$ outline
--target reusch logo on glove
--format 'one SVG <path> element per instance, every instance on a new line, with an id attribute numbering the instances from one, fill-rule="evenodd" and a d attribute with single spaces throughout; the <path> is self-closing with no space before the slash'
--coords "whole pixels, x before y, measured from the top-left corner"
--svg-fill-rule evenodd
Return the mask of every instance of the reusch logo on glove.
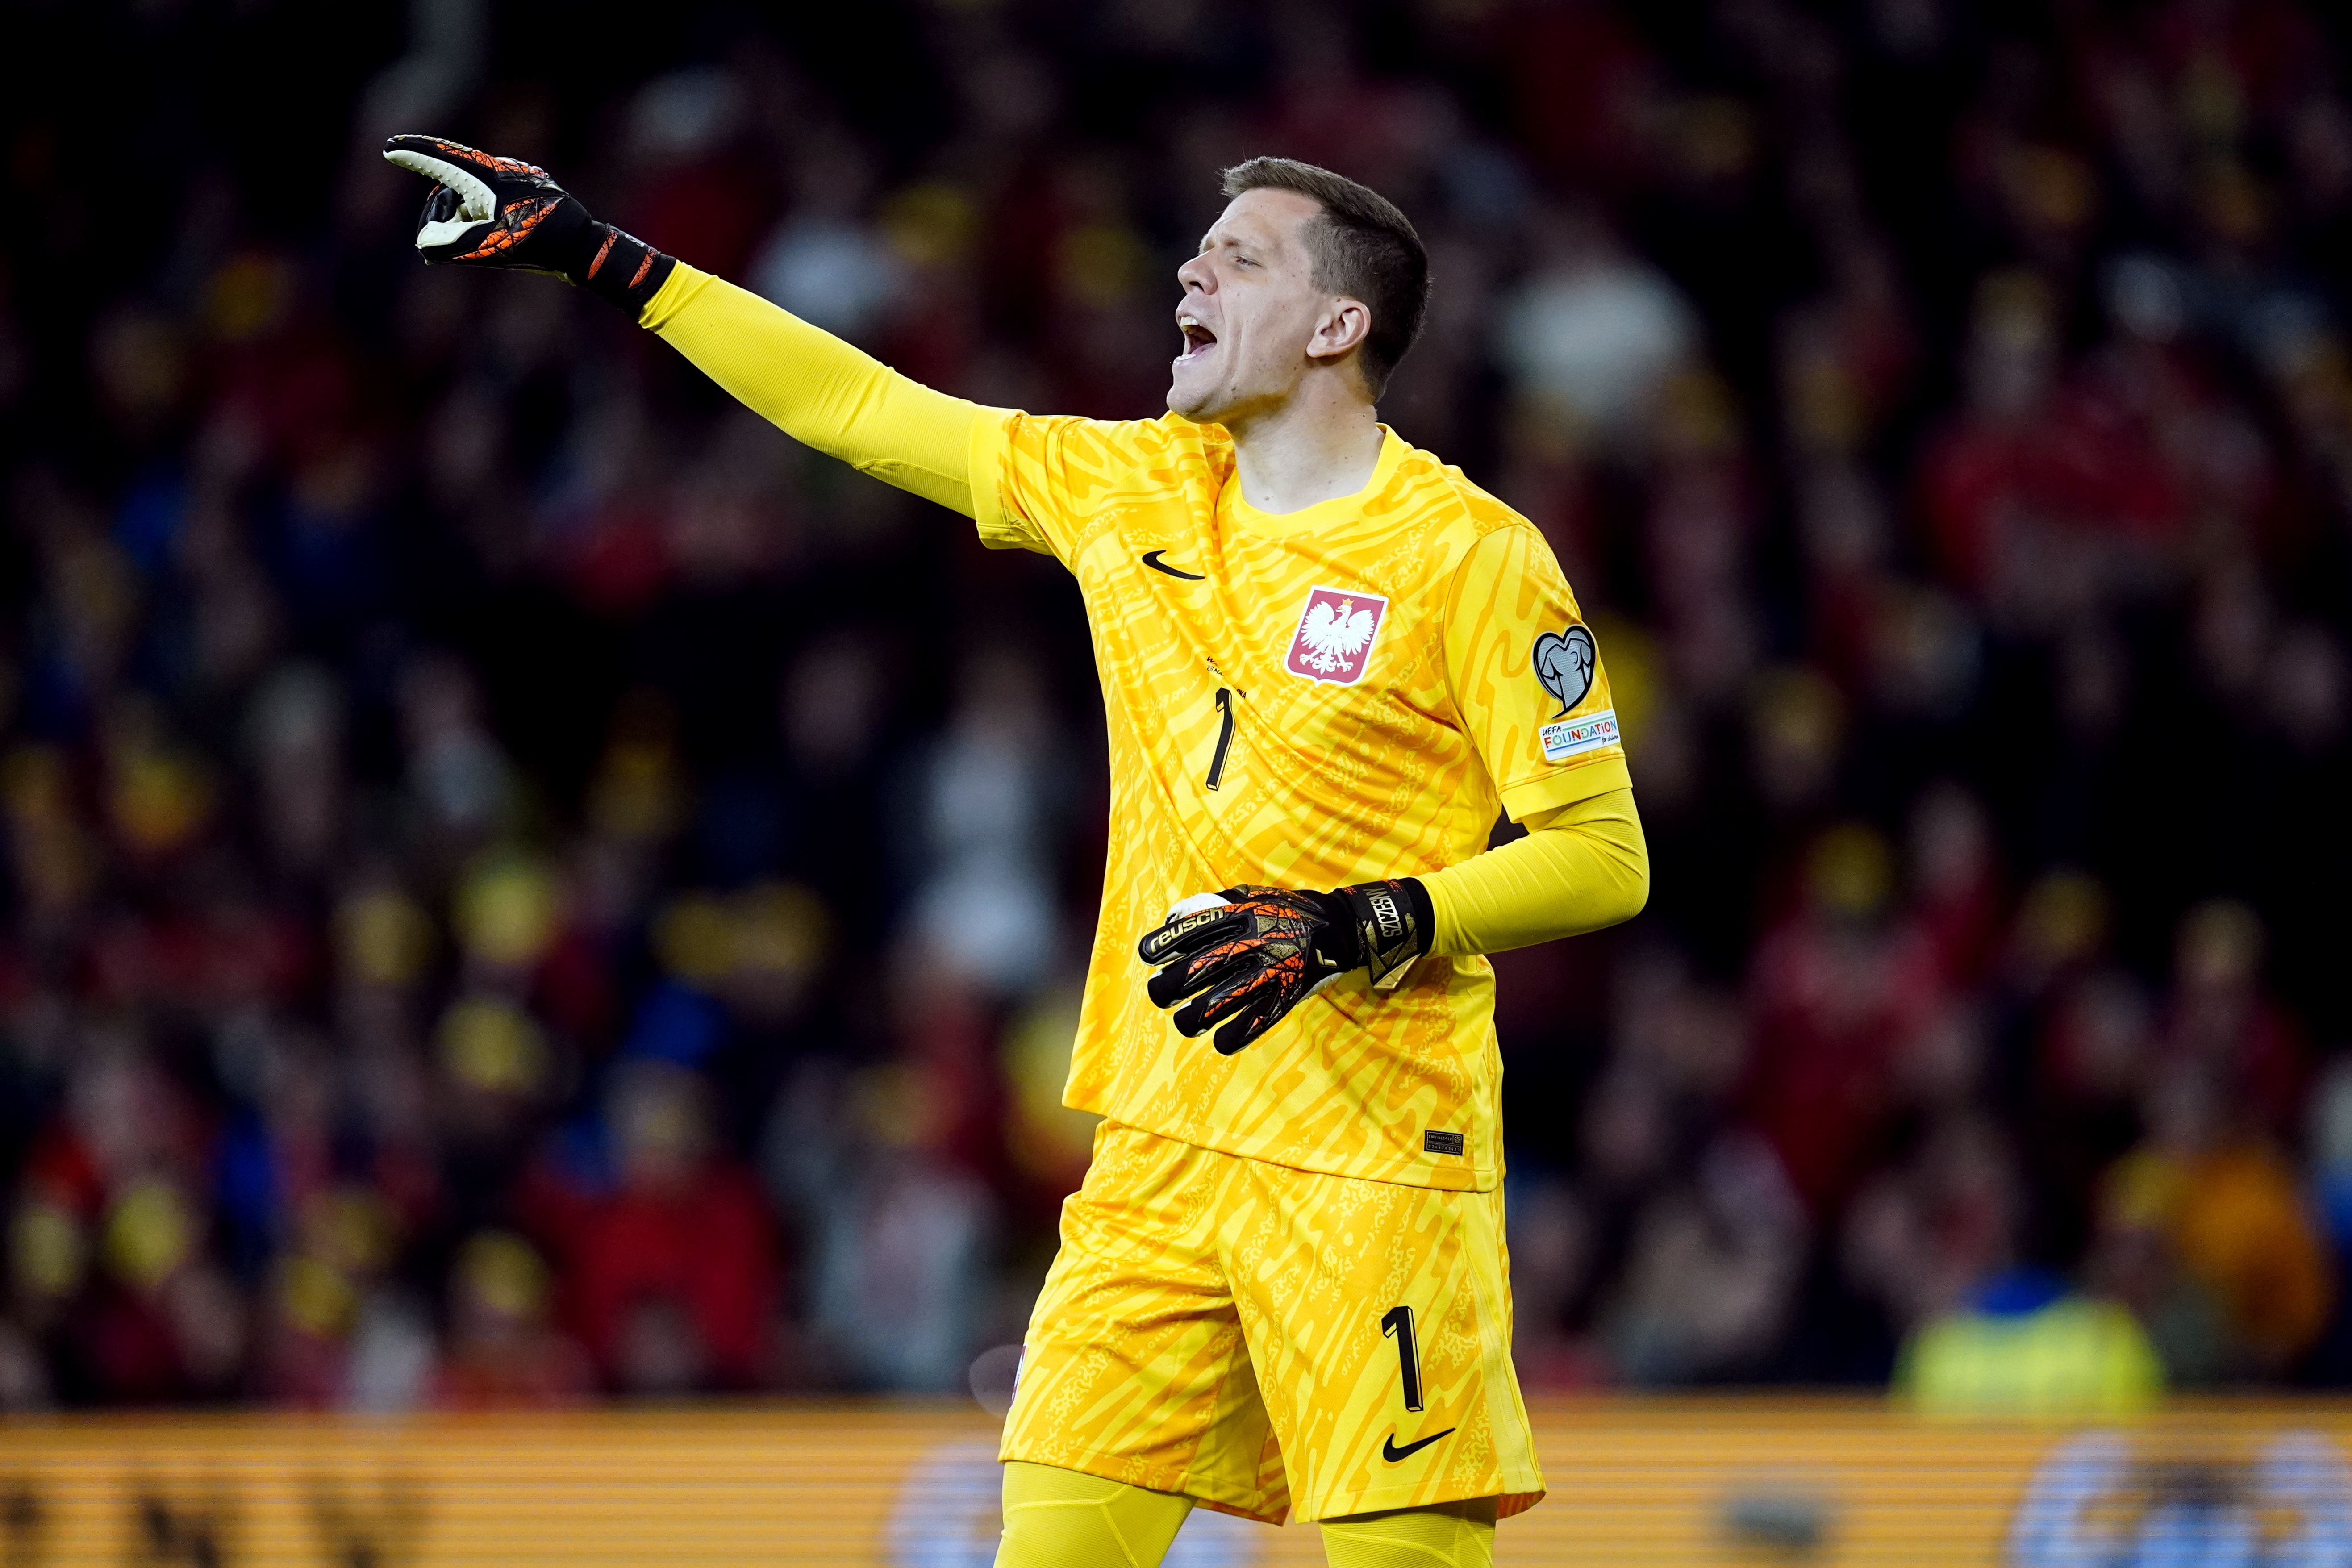
<path id="1" fill-rule="evenodd" d="M 1290 673 L 1318 682 L 1353 686 L 1360 679 L 1388 603 L 1384 596 L 1319 586 L 1311 589 L 1290 646 L 1286 666 Z"/>

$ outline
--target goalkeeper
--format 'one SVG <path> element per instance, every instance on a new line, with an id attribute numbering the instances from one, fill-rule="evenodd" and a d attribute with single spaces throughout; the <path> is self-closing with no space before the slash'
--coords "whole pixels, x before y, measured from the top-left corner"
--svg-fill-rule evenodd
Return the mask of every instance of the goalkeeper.
<path id="1" fill-rule="evenodd" d="M 1647 896 L 1647 861 L 1600 650 L 1549 549 L 1527 521 L 1378 422 L 1376 400 L 1421 327 L 1429 287 L 1424 249 L 1406 217 L 1373 191 L 1312 165 L 1259 157 L 1225 173 L 1227 205 L 1180 270 L 1168 415 L 1112 423 L 982 407 L 920 386 L 789 313 L 597 221 L 539 169 L 426 136 L 396 136 L 385 156 L 435 182 L 415 240 L 425 260 L 550 271 L 613 302 L 793 437 L 971 519 L 983 543 L 1053 554 L 1076 577 L 1087 610 L 1108 719 L 1112 805 L 1104 892 L 1066 1102 L 1103 1116 L 1088 1175 L 1063 1208 L 1061 1247 L 1034 1310 L 1006 1430 L 1003 1568 L 1156 1564 L 1191 1507 L 1321 1522 L 1328 1560 L 1352 1567 L 1490 1563 L 1495 1521 L 1538 1501 L 1544 1490 L 1512 1364 L 1491 952 L 1602 927 L 1635 914 Z M 1488 827 L 1506 810 L 1529 834 L 1486 850 Z"/>

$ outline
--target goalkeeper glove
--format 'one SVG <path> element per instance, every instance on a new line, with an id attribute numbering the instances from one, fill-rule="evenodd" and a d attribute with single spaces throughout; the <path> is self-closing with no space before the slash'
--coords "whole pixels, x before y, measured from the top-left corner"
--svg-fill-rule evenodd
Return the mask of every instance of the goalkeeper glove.
<path id="1" fill-rule="evenodd" d="M 1375 990 L 1397 985 L 1414 959 L 1428 950 L 1434 920 L 1429 895 L 1417 879 L 1405 878 L 1318 892 L 1246 885 L 1179 904 L 1164 923 L 1139 940 L 1139 952 L 1145 963 L 1161 966 L 1147 985 L 1153 1005 L 1167 1009 L 1190 997 L 1172 1020 L 1188 1039 L 1215 1026 L 1214 1048 L 1223 1056 L 1236 1053 L 1273 1027 L 1308 994 L 1353 969 L 1366 969 Z"/>
<path id="2" fill-rule="evenodd" d="M 415 246 L 427 264 L 457 263 L 544 272 L 559 276 L 637 317 L 674 268 L 674 259 L 593 216 L 543 170 L 518 160 L 498 157 L 436 137 L 404 133 L 388 138 L 383 152 L 386 160 L 436 182 L 419 219 Z"/>

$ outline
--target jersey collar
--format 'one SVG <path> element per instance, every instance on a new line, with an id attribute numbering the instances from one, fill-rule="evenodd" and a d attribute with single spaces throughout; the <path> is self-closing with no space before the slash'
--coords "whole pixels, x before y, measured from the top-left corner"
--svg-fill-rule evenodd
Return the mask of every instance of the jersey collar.
<path id="1" fill-rule="evenodd" d="M 1363 487 L 1352 494 L 1332 498 L 1287 513 L 1267 513 L 1250 504 L 1242 494 L 1237 467 L 1227 476 L 1222 498 L 1235 521 L 1252 533 L 1268 537 L 1281 537 L 1325 530 L 1360 514 L 1365 505 L 1381 494 L 1412 448 L 1388 426 L 1382 423 L 1383 443 L 1374 469 Z"/>

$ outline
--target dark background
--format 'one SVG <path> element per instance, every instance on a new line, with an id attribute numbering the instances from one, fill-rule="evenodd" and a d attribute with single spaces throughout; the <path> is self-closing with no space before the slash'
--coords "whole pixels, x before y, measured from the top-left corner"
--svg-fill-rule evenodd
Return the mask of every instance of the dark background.
<path id="1" fill-rule="evenodd" d="M 2352 524 L 2352 141 L 2340 14 L 2290 0 L 2032 5 L 1448 0 L 1373 5 L 997 3 L 606 10 L 438 0 L 387 10 L 165 2 L 11 5 L 0 82 L 1 794 L 9 859 L 0 936 L 0 1143 L 9 1221 L 0 1403 L 487 1404 L 721 1391 L 959 1387 L 976 1352 L 1018 1337 L 1087 1128 L 1055 1105 L 1100 870 L 1099 713 L 1077 596 L 1050 562 L 982 552 L 961 522 L 797 449 L 600 305 L 541 279 L 426 273 L 408 247 L 422 184 L 376 158 L 387 132 L 430 130 L 547 164 L 598 214 L 836 329 L 925 382 L 993 404 L 1124 418 L 1159 411 L 1177 265 L 1217 210 L 1216 170 L 1259 151 L 1327 163 L 1398 199 L 1431 244 L 1438 300 L 1382 416 L 1538 522 L 1578 585 L 1621 698 L 1656 878 L 1650 910 L 1624 930 L 1500 959 L 1521 1373 L 1532 1386 L 1884 1380 L 1907 1331 L 2032 1268 L 2131 1308 L 2181 1385 L 2352 1376 L 2336 1253 L 2352 1226 L 2352 1075 L 2344 1071 L 2347 522 Z"/>

